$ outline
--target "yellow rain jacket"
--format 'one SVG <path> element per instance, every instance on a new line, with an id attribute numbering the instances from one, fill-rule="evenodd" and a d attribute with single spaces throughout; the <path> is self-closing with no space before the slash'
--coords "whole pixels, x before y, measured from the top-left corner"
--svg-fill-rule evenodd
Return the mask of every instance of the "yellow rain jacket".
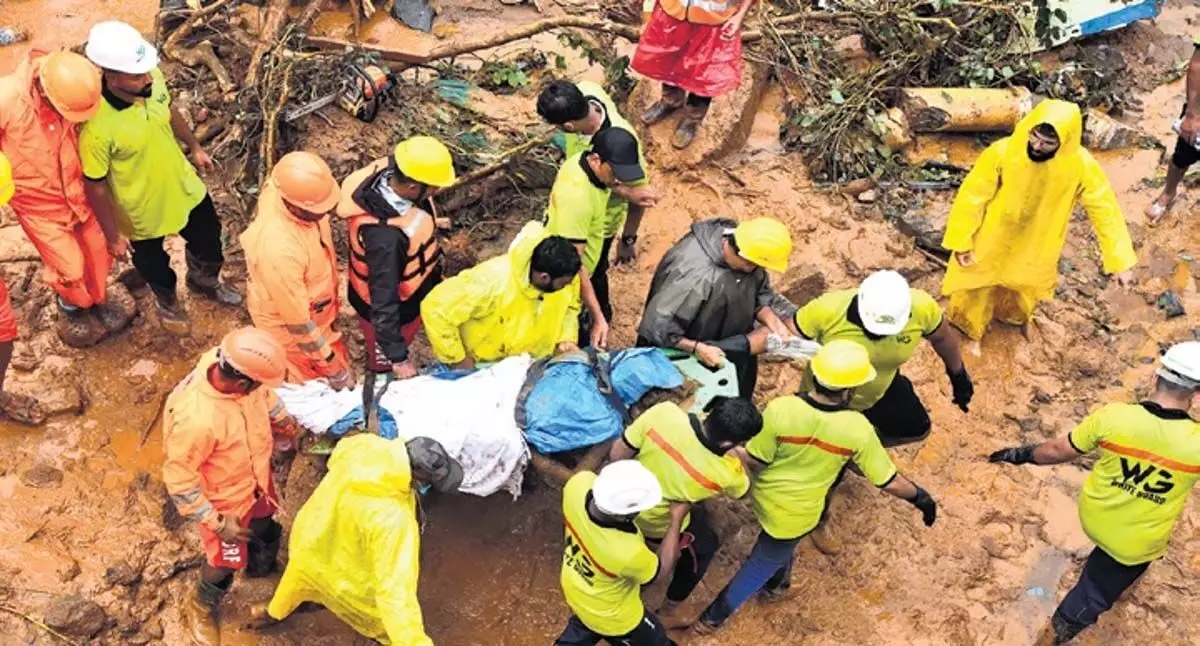
<path id="1" fill-rule="evenodd" d="M 513 242 L 508 253 L 491 259 L 444 281 L 429 292 L 421 304 L 421 313 L 427 336 L 438 360 L 448 364 L 458 363 L 468 356 L 477 362 L 490 362 L 525 353 L 539 358 L 551 355 L 559 343 L 577 340 L 580 290 L 578 277 L 558 292 L 544 293 L 531 284 L 529 279 L 531 260 L 535 247 L 548 236 L 540 222 L 529 222 Z"/>
<path id="2" fill-rule="evenodd" d="M 284 619 L 305 600 L 321 604 L 362 635 L 387 644 L 403 646 L 432 646 L 433 642 L 425 633 L 417 595 L 419 564 L 419 531 L 409 463 L 404 441 L 389 441 L 374 435 L 362 434 L 339 441 L 328 463 L 328 473 L 298 512 L 291 530 L 288 565 L 267 610 L 276 619 Z"/>
<path id="3" fill-rule="evenodd" d="M 1100 165 L 1081 144 L 1082 120 L 1078 105 L 1058 100 L 1045 100 L 1019 122 L 1012 136 L 997 141 L 984 152 L 962 184 L 949 216 L 943 246 L 953 252 L 974 251 L 975 264 L 966 269 L 953 260 L 949 265 L 943 286 L 943 295 L 1001 285 L 1034 300 L 1049 300 L 1053 295 L 1057 280 L 1057 265 L 1065 243 L 1068 225 L 1076 203 L 1082 203 L 1096 232 L 1106 274 L 1115 274 L 1132 268 L 1137 261 L 1118 201 Z M 1042 122 L 1052 125 L 1060 135 L 1061 148 L 1052 159 L 1039 163 L 1028 159 L 1027 150 L 1029 132 Z"/>

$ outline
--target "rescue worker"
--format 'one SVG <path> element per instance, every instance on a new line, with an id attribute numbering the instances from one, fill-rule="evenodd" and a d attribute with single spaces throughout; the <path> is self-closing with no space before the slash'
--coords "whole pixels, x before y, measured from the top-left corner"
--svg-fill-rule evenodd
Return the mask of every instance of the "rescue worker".
<path id="1" fill-rule="evenodd" d="M 1200 160 L 1200 150 L 1196 146 L 1196 142 L 1200 140 L 1200 37 L 1197 37 L 1195 48 L 1187 66 L 1185 100 L 1180 117 L 1179 136 L 1169 163 L 1165 183 L 1161 193 L 1146 211 L 1148 221 L 1153 225 L 1172 209 L 1176 201 L 1178 188 L 1188 168 Z"/>
<path id="2" fill-rule="evenodd" d="M 100 107 L 101 84 L 99 71 L 84 57 L 68 51 L 45 52 L 35 49 L 29 52 L 13 73 L 0 79 L 0 145 L 15 168 L 15 194 L 10 204 L 21 226 L 43 261 L 45 282 L 55 290 L 59 317 L 56 332 L 71 347 L 87 347 L 126 327 L 136 313 L 136 304 L 123 287 L 107 290 L 107 280 L 112 264 L 103 232 L 86 198 L 78 148 L 78 124 L 94 116 Z"/>
<path id="3" fill-rule="evenodd" d="M 7 287 L 0 277 L 0 416 L 22 424 L 37 425 L 43 423 L 46 417 L 39 402 L 35 398 L 10 392 L 4 389 L 6 374 L 14 351 L 14 342 L 18 335 L 17 321 L 8 294 Z M 6 205 L 14 193 L 13 170 L 10 161 L 4 154 L 0 152 L 0 207 Z"/>
<path id="4" fill-rule="evenodd" d="M 372 434 L 361 434 L 339 441 L 329 460 L 328 471 L 311 496 L 300 509 L 290 531 L 288 564 L 270 603 L 252 608 L 252 623 L 256 629 L 272 625 L 288 617 L 303 602 L 315 602 L 327 608 L 358 633 L 382 643 L 412 646 L 433 646 L 425 632 L 418 597 L 420 526 L 417 516 L 416 490 L 429 485 L 440 491 L 456 491 L 464 478 L 461 465 L 449 456 L 439 442 L 422 436 L 406 441 L 387 440 Z"/>
<path id="5" fill-rule="evenodd" d="M 1012 135 L 988 146 L 962 184 L 949 216 L 942 247 L 954 252 L 941 291 L 950 298 L 946 316 L 971 339 L 981 339 L 993 317 L 1010 325 L 1025 326 L 1030 320 L 1037 302 L 1053 298 L 1058 265 L 1075 205 L 1082 204 L 1096 232 L 1104 269 L 1121 287 L 1131 285 L 1130 269 L 1138 262 L 1119 205 L 1101 166 L 1081 144 L 1082 122 L 1079 106 L 1064 101 L 1050 100 L 1041 102 L 1019 122 Z"/>
<path id="6" fill-rule="evenodd" d="M 859 288 L 829 292 L 806 304 L 797 311 L 793 321 L 799 335 L 822 344 L 838 339 L 854 342 L 867 350 L 877 376 L 869 383 L 855 388 L 850 408 L 862 412 L 874 426 L 884 446 L 889 447 L 920 441 L 928 435 L 932 425 L 929 414 L 912 384 L 899 370 L 912 356 L 923 339 L 928 340 L 943 362 L 952 385 L 953 402 L 966 412 L 973 397 L 974 387 L 961 356 L 959 336 L 944 321 L 940 306 L 928 292 L 911 287 L 900 273 L 888 270 L 875 272 L 866 278 Z M 813 387 L 813 375 L 807 371 L 800 389 L 807 391 Z"/>
<path id="7" fill-rule="evenodd" d="M 637 234 L 646 209 L 657 204 L 658 196 L 650 185 L 646 166 L 644 148 L 633 127 L 619 112 L 613 100 L 598 84 L 590 81 L 573 82 L 566 80 L 555 80 L 542 90 L 537 101 L 537 114 L 563 132 L 564 148 L 567 157 L 588 151 L 593 135 L 608 128 L 618 128 L 630 134 L 637 144 L 638 164 L 643 178 L 626 183 L 618 181 L 612 186 L 607 208 L 603 241 L 591 279 L 592 286 L 605 318 L 611 325 L 612 313 L 607 274 L 614 240 L 621 232 L 613 262 L 618 265 L 632 262 L 636 256 Z"/>
<path id="8" fill-rule="evenodd" d="M 221 226 L 212 198 L 175 139 L 184 141 L 201 171 L 208 172 L 216 166 L 181 115 L 175 110 L 154 48 L 131 26 L 116 20 L 93 25 L 85 49 L 86 57 L 102 69 L 102 101 L 97 114 L 82 127 L 79 146 L 87 197 L 99 220 L 113 257 L 122 258 L 132 254 L 132 263 L 154 292 L 161 322 L 170 330 L 184 331 L 189 323 L 176 294 L 177 278 L 164 245 L 166 235 L 179 234 L 186 241 L 187 288 L 220 304 L 234 306 L 242 304 L 243 296 L 218 279 L 224 261 L 221 239 Z"/>
<path id="9" fill-rule="evenodd" d="M 662 96 L 642 116 L 643 124 L 652 125 L 662 121 L 682 107 L 685 111 L 675 130 L 672 143 L 675 148 L 682 149 L 690 145 L 714 98 L 732 91 L 740 85 L 742 61 L 741 32 L 745 17 L 755 0 L 707 0 L 698 3 L 691 0 L 657 0 L 650 18 L 643 30 L 630 66 L 635 73 L 662 82 Z"/>
<path id="10" fill-rule="evenodd" d="M 645 179 L 645 172 L 641 165 L 639 144 L 635 136 L 624 129 L 608 128 L 591 137 L 591 146 L 567 157 L 557 172 L 543 220 L 549 234 L 563 236 L 577 246 L 583 262 L 581 293 L 588 317 L 581 329 L 580 345 L 589 343 L 600 349 L 605 348 L 609 326 L 608 315 L 612 311 L 607 288 L 607 261 L 601 264 L 612 187 L 619 182 L 637 182 Z M 594 290 L 592 277 L 602 270 L 601 291 Z"/>
<path id="11" fill-rule="evenodd" d="M 851 461 L 870 482 L 891 495 L 907 501 L 921 511 L 924 524 L 931 527 L 936 519 L 937 504 L 927 491 L 900 475 L 864 416 L 850 407 L 854 389 L 872 382 L 876 375 L 865 347 L 851 341 L 837 339 L 823 346 L 808 365 L 816 377 L 810 390 L 773 400 L 763 412 L 763 430 L 737 451 L 755 473 L 752 493 L 753 511 L 762 529 L 748 559 L 696 622 L 695 631 L 704 635 L 722 626 L 746 600 L 759 591 L 769 598 L 780 598 L 789 589 L 795 548 L 801 539 L 816 527 L 826 509 L 828 496 Z"/>
<path id="12" fill-rule="evenodd" d="M 640 415 L 611 446 L 609 457 L 613 461 L 635 458 L 655 476 L 661 485 L 664 501 L 638 515 L 634 522 L 653 547 L 660 545 L 670 522 L 670 501 L 689 505 L 691 513 L 682 520 L 680 541 L 682 551 L 667 589 L 665 603 L 659 610 L 660 617 L 668 629 L 682 625 L 675 616 L 679 608 L 703 578 L 720 545 L 719 538 L 707 521 L 701 502 L 721 494 L 738 500 L 749 491 L 750 482 L 740 460 L 731 451 L 761 432 L 763 420 L 753 403 L 746 399 L 718 397 L 711 401 L 704 421 L 669 401 L 657 404 Z"/>
<path id="13" fill-rule="evenodd" d="M 648 548 L 641 531 L 634 522 L 639 513 L 655 508 L 664 498 L 658 479 L 644 466 L 635 460 L 622 460 L 606 465 L 598 474 L 584 470 L 572 476 L 563 488 L 565 540 L 560 582 L 566 602 L 572 613 L 565 630 L 554 642 L 555 646 L 593 646 L 602 640 L 613 646 L 675 646 L 661 622 L 643 607 L 640 588 L 670 576 L 679 552 L 679 530 L 688 505 L 677 503 L 670 505 L 668 527 L 657 555 Z"/>
<path id="14" fill-rule="evenodd" d="M 435 287 L 421 304 L 421 317 L 435 357 L 444 364 L 459 369 L 472 369 L 477 362 L 492 362 L 524 353 L 540 358 L 553 354 L 577 350 L 580 258 L 575 246 L 562 237 L 548 235 L 541 223 L 529 222 L 513 242 L 508 252 L 466 270 Z"/>
<path id="15" fill-rule="evenodd" d="M 339 313 L 338 272 L 329 219 L 340 198 L 340 188 L 326 162 L 314 153 L 297 151 L 284 155 L 274 167 L 259 197 L 255 218 L 239 239 L 245 252 L 248 275 L 248 308 L 255 326 L 271 334 L 286 350 L 288 358 L 288 382 L 298 383 L 325 377 L 337 390 L 354 387 L 345 346 L 334 325 Z"/>
<path id="16" fill-rule="evenodd" d="M 1149 398 L 1137 404 L 1115 403 L 1098 408 L 1066 436 L 1038 444 L 1003 449 L 990 454 L 990 462 L 1047 465 L 1069 462 L 1093 451 L 1100 451 L 1079 496 L 1079 517 L 1083 530 L 1096 545 L 1088 558 L 1076 585 L 1067 593 L 1040 637 L 1039 644 L 1065 644 L 1098 620 L 1149 567 L 1166 553 L 1174 526 L 1185 509 L 1189 494 L 1200 478 L 1200 424 L 1187 413 L 1200 393 L 1200 342 L 1188 341 L 1169 347 L 1157 369 Z"/>
<path id="17" fill-rule="evenodd" d="M 738 223 L 731 219 L 717 218 L 694 223 L 689 232 L 666 253 L 655 271 L 638 331 L 637 345 L 679 349 L 694 354 L 701 363 L 714 369 L 719 368 L 729 359 L 737 368 L 740 395 L 748 398 L 753 394 L 757 379 L 757 355 L 766 352 L 768 334 L 791 336 L 788 327 L 771 306 L 785 310 L 789 319 L 794 308 L 771 288 L 767 270 L 782 273 L 786 271 L 792 247 L 790 230 L 776 219 L 762 217 Z M 756 320 L 762 327 L 753 329 Z"/>
<path id="18" fill-rule="evenodd" d="M 443 259 L 436 237 L 436 212 L 431 198 L 441 189 L 453 185 L 456 179 L 451 152 L 433 137 L 417 136 L 398 142 L 390 157 L 380 159 L 348 176 L 342 184 L 338 215 L 348 221 L 350 250 L 348 278 L 349 302 L 358 315 L 365 346 L 366 362 L 364 395 L 373 393 L 376 374 L 392 373 L 397 379 L 416 377 L 417 371 L 408 354 L 408 347 L 421 324 L 421 301 L 442 279 Z"/>
<path id="19" fill-rule="evenodd" d="M 192 642 L 202 646 L 221 643 L 216 611 L 239 569 L 252 577 L 266 576 L 274 569 L 282 528 L 272 517 L 278 508 L 273 468 L 298 437 L 300 428 L 273 391 L 285 378 L 287 363 L 285 350 L 265 331 L 245 326 L 228 333 L 217 348 L 203 354 L 194 370 L 168 396 L 164 411 L 163 431 L 165 459 L 162 478 L 172 501 L 183 517 L 197 524 L 207 560 L 201 568 L 197 588 L 186 607 Z"/>

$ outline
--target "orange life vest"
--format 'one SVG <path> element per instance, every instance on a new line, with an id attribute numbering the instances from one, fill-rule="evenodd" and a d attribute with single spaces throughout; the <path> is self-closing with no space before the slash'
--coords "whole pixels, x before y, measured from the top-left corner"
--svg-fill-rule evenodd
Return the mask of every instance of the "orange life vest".
<path id="1" fill-rule="evenodd" d="M 735 15 L 740 5 L 739 0 L 659 0 L 659 4 L 668 15 L 677 20 L 696 24 L 709 25 L 722 25 Z"/>
<path id="2" fill-rule="evenodd" d="M 402 216 L 384 219 L 365 211 L 352 198 L 362 184 L 388 165 L 388 158 L 382 158 L 348 176 L 342 185 L 341 200 L 337 208 L 338 216 L 348 219 L 349 247 L 349 286 L 364 303 L 370 304 L 369 274 L 362 232 L 363 226 L 386 225 L 402 230 L 408 240 L 405 265 L 401 269 L 401 278 L 397 288 L 401 302 L 407 301 L 440 266 L 442 253 L 437 243 L 435 219 L 423 210 L 414 206 L 410 207 Z"/>

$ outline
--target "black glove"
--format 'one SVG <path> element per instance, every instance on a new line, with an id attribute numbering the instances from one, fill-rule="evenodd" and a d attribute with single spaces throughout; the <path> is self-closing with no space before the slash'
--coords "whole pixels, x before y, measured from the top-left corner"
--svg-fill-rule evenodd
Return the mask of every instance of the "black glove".
<path id="1" fill-rule="evenodd" d="M 922 512 L 924 524 L 928 527 L 932 527 L 935 522 L 937 514 L 937 504 L 930 494 L 920 486 L 914 485 L 917 492 L 914 498 L 908 500 L 912 505 Z"/>
<path id="2" fill-rule="evenodd" d="M 1034 455 L 1036 445 L 1033 444 L 1016 447 L 1005 448 L 994 452 L 989 455 L 989 462 L 995 463 L 1006 462 L 1016 465 L 1029 464 L 1035 464 Z"/>
<path id="3" fill-rule="evenodd" d="M 953 393 L 953 403 L 957 405 L 964 413 L 969 412 L 968 407 L 974 395 L 974 386 L 964 365 L 962 370 L 958 373 L 948 372 L 952 387 Z"/>

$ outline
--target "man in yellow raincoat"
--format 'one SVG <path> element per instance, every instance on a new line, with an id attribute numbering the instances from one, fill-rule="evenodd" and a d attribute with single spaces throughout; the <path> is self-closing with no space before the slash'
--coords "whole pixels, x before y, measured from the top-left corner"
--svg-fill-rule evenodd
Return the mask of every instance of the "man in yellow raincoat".
<path id="1" fill-rule="evenodd" d="M 1076 203 L 1084 207 L 1096 232 L 1105 272 L 1115 277 L 1119 285 L 1126 286 L 1131 282 L 1129 271 L 1137 261 L 1119 204 L 1099 163 L 1081 146 L 1082 118 L 1077 105 L 1059 100 L 1045 100 L 1019 122 L 1012 136 L 996 141 L 982 155 L 962 185 L 950 213 L 943 246 L 954 253 L 943 284 L 943 294 L 949 296 L 948 318 L 972 339 L 980 339 L 993 318 L 1014 325 L 1027 325 L 1037 303 L 1052 298 L 1057 280 L 1057 267 L 1065 242 L 1069 222 Z"/>
<path id="2" fill-rule="evenodd" d="M 469 369 L 477 362 L 492 362 L 525 353 L 539 359 L 555 353 L 577 350 L 580 281 L 576 277 L 582 262 L 574 245 L 564 237 L 547 234 L 541 222 L 530 222 L 521 231 L 506 254 L 491 259 L 446 280 L 431 290 L 421 304 L 421 317 L 434 354 L 439 361 L 454 368 Z"/>
<path id="3" fill-rule="evenodd" d="M 432 646 L 432 641 L 425 633 L 417 595 L 420 532 L 416 515 L 416 490 L 427 484 L 441 491 L 456 491 L 463 479 L 462 466 L 447 455 L 440 442 L 420 436 L 406 442 L 384 439 L 372 434 L 361 434 L 341 440 L 331 455 L 328 472 L 296 516 L 289 539 L 289 562 L 269 605 L 252 608 L 251 627 L 262 628 L 283 621 L 305 600 L 323 605 L 360 634 L 383 643 L 401 646 Z"/>

